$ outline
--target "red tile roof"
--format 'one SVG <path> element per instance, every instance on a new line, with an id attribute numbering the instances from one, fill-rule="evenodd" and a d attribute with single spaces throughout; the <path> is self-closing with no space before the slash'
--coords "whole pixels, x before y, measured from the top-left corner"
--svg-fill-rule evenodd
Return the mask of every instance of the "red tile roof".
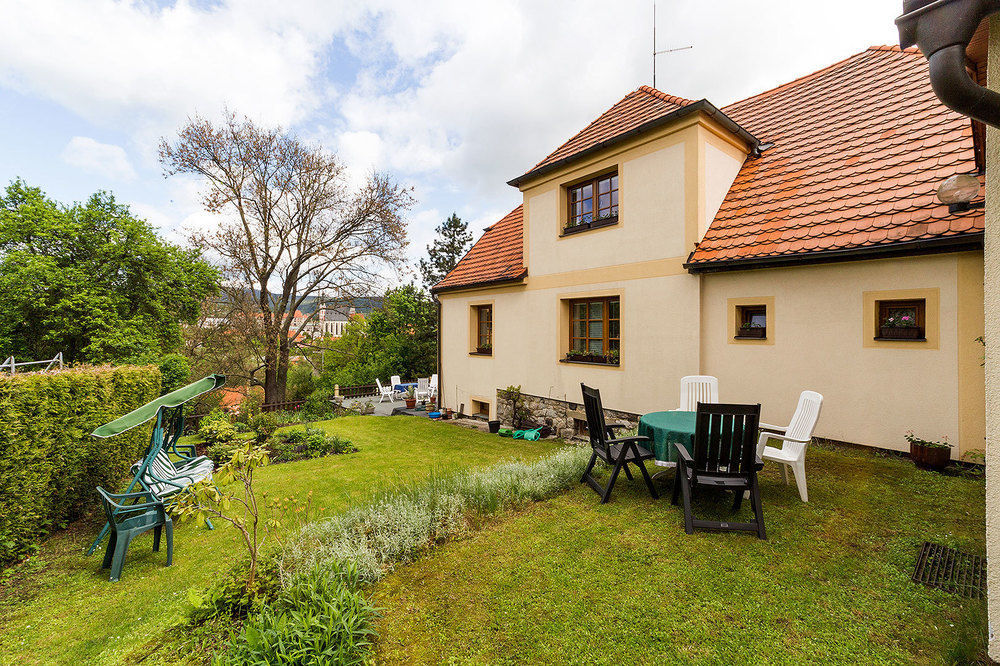
<path id="1" fill-rule="evenodd" d="M 644 123 L 694 103 L 693 101 L 669 95 L 648 86 L 642 86 L 619 101 L 528 171 L 529 173 L 585 150 L 612 137 L 619 135 Z"/>
<path id="2" fill-rule="evenodd" d="M 757 262 L 786 257 L 809 260 L 830 251 L 891 247 L 907 241 L 947 242 L 980 236 L 985 227 L 982 208 L 952 215 L 934 196 L 938 184 L 949 175 L 976 170 L 970 120 L 942 106 L 931 89 L 925 60 L 916 49 L 876 46 L 824 69 L 722 109 L 724 121 L 735 121 L 734 128 L 773 146 L 745 162 L 705 236 L 688 261 L 693 270 L 727 262 Z M 670 96 L 645 86 L 631 93 L 539 163 L 521 179 L 618 137 L 687 107 L 713 111 L 711 105 Z M 435 290 L 492 283 L 524 277 L 520 206 L 487 231 Z"/>
<path id="3" fill-rule="evenodd" d="M 527 273 L 523 263 L 522 236 L 522 206 L 519 205 L 502 219 L 485 230 L 483 234 L 456 266 L 443 280 L 433 287 L 433 291 L 438 291 L 498 282 L 511 281 L 521 278 Z"/>
<path id="4" fill-rule="evenodd" d="M 971 122 L 940 103 L 930 87 L 925 58 L 916 50 L 887 46 L 872 48 L 818 72 L 724 108 L 725 113 L 772 147 L 744 164 L 709 229 L 689 261 L 689 265 L 737 261 L 759 262 L 765 258 L 887 246 L 909 241 L 948 239 L 984 231 L 983 209 L 953 214 L 934 197 L 937 186 L 949 175 L 976 171 Z"/>

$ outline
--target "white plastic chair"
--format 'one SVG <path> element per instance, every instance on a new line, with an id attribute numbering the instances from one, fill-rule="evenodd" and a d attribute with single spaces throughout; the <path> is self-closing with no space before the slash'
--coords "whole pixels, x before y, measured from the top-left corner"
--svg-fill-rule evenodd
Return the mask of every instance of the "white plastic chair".
<path id="1" fill-rule="evenodd" d="M 378 378 L 375 379 L 380 393 L 380 398 L 379 403 L 383 402 L 385 398 L 389 399 L 390 403 L 394 402 L 395 398 L 395 392 L 394 385 L 383 386 Z"/>
<path id="2" fill-rule="evenodd" d="M 811 440 L 813 431 L 820 414 L 823 398 L 821 394 L 809 390 L 801 392 L 796 409 L 788 426 L 783 427 L 762 423 L 758 424 L 762 430 L 757 447 L 757 456 L 763 460 L 780 463 L 784 482 L 788 484 L 787 467 L 792 469 L 800 496 L 803 502 L 808 502 L 808 497 L 805 470 L 805 456 L 807 447 Z M 768 439 L 782 440 L 782 448 L 766 446 Z"/>
<path id="3" fill-rule="evenodd" d="M 417 385 L 415 392 L 415 397 L 419 400 L 425 400 L 429 398 L 430 392 L 430 379 L 425 377 L 426 378 L 418 378 Z"/>
<path id="4" fill-rule="evenodd" d="M 682 376 L 680 384 L 680 406 L 675 411 L 697 411 L 698 402 L 707 403 L 719 403 L 718 379 L 713 376 L 697 376 Z"/>
<path id="5" fill-rule="evenodd" d="M 396 385 L 401 385 L 402 383 L 401 379 L 399 375 L 392 375 L 390 381 L 391 387 L 395 390 Z"/>
<path id="6" fill-rule="evenodd" d="M 438 392 L 438 373 L 433 373 L 430 379 L 429 391 L 430 389 L 430 397 L 436 397 Z"/>

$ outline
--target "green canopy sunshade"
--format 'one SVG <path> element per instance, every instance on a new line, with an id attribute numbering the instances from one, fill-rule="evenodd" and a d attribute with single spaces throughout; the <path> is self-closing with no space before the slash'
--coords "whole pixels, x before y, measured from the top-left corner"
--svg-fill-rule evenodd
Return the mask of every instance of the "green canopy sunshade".
<path id="1" fill-rule="evenodd" d="M 158 411 L 161 407 L 173 408 L 183 404 L 203 394 L 216 389 L 224 385 L 226 378 L 223 374 L 213 374 L 186 386 L 175 390 L 139 407 L 131 412 L 97 428 L 91 434 L 96 437 L 106 438 L 119 434 L 156 418 Z"/>

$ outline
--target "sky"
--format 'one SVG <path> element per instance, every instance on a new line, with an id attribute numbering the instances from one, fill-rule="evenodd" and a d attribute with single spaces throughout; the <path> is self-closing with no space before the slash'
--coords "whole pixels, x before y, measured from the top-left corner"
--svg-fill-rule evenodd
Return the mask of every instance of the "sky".
<path id="1" fill-rule="evenodd" d="M 476 235 L 520 203 L 520 193 L 505 182 L 527 170 L 634 88 L 652 83 L 652 0 L 492 0 L 379 0 L 368 2 L 329 0 L 206 0 L 200 1 L 0 0 L 0 186 L 19 177 L 63 202 L 82 200 L 97 190 L 110 191 L 174 242 L 184 244 L 189 231 L 218 224 L 200 205 L 201 182 L 183 176 L 164 177 L 155 153 L 160 137 L 172 138 L 190 114 L 219 118 L 226 107 L 265 125 L 277 125 L 337 153 L 356 182 L 374 168 L 413 188 L 417 203 L 409 214 L 410 259 L 423 255 L 437 225 L 455 211 Z M 657 0 L 657 49 L 694 47 L 657 56 L 657 87 L 670 94 L 725 105 L 804 75 L 875 45 L 899 43 L 893 20 L 901 12 L 902 0 L 843 0 L 835 4 L 791 0 Z"/>

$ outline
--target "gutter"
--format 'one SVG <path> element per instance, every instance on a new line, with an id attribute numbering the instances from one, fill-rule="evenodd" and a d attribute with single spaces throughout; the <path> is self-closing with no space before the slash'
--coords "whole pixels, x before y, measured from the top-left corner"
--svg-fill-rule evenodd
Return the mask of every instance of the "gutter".
<path id="1" fill-rule="evenodd" d="M 751 155 L 756 153 L 761 141 L 730 118 L 723 112 L 705 99 L 703 99 L 646 122 L 637 127 L 609 138 L 585 149 L 546 165 L 532 170 L 511 180 L 506 184 L 517 187 L 523 183 L 559 169 L 568 164 L 622 142 L 633 137 L 665 125 L 693 113 L 702 112 L 714 119 L 729 131 L 745 141 L 751 149 Z"/>
<path id="2" fill-rule="evenodd" d="M 795 266 L 887 258 L 908 255 L 912 256 L 956 252 L 983 249 L 983 232 L 975 232 L 949 237 L 892 243 L 884 246 L 872 246 L 786 255 L 706 262 L 691 262 L 692 252 L 684 266 L 691 274 L 701 274 Z"/>
<path id="3" fill-rule="evenodd" d="M 941 102 L 959 113 L 996 127 L 1000 127 L 1000 94 L 977 84 L 970 76 L 966 68 L 966 51 L 983 18 L 1000 11 L 1000 0 L 903 0 L 903 14 L 895 20 L 899 32 L 901 48 L 917 45 L 928 60 L 932 87 Z"/>
<path id="4" fill-rule="evenodd" d="M 488 287 L 495 287 L 511 285 L 522 283 L 527 274 L 526 268 L 517 276 L 513 278 L 507 278 L 500 280 L 488 280 L 458 285 L 442 287 L 435 286 L 431 290 L 432 295 L 455 291 L 474 289 Z"/>

